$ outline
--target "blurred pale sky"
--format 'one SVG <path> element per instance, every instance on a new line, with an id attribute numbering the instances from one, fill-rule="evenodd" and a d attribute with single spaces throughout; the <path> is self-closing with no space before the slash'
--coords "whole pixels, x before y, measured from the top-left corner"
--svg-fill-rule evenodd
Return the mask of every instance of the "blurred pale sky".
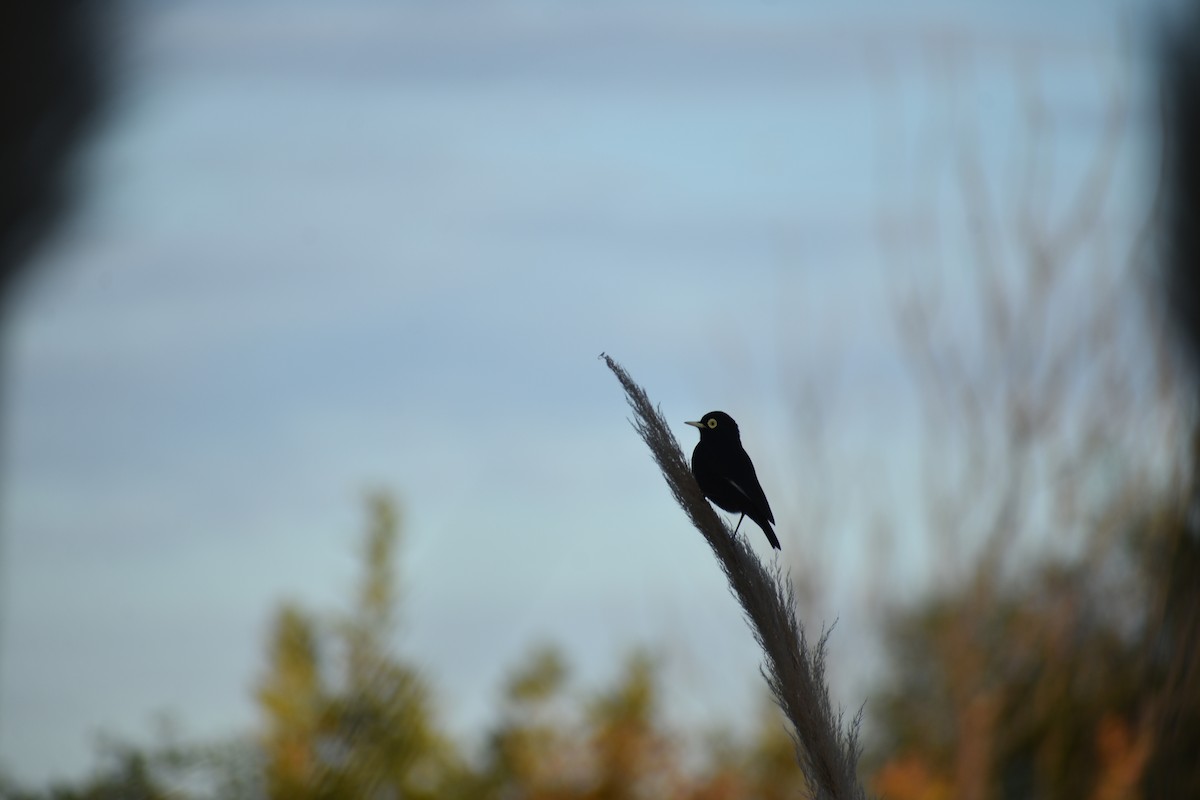
<path id="1" fill-rule="evenodd" d="M 803 527 L 803 497 L 856 498 L 864 456 L 882 476 L 903 471 L 918 437 L 889 311 L 901 263 L 918 278 L 934 270 L 935 216 L 949 203 L 955 133 L 966 118 L 997 171 L 1019 134 L 1024 88 L 1037 87 L 1056 127 L 1055 169 L 1070 175 L 1097 137 L 1114 84 L 1132 100 L 1113 224 L 1131 227 L 1140 207 L 1148 9 L 1137 3 L 600 3 L 181 2 L 139 4 L 130 20 L 128 65 L 109 124 L 92 147 L 81 212 L 41 256 L 37 276 L 5 325 L 0 762 L 23 780 L 75 774 L 89 763 L 97 731 L 145 737 L 156 712 L 171 711 L 197 737 L 249 730 L 271 612 L 287 597 L 323 611 L 344 604 L 355 577 L 366 489 L 391 489 L 404 507 L 404 621 L 397 647 L 426 668 L 451 729 L 467 734 L 490 720 L 501 677 L 534 642 L 561 642 L 586 684 L 604 680 L 630 645 L 652 643 L 666 653 L 673 714 L 724 722 L 759 686 L 755 646 L 702 543 L 676 508 L 633 431 L 617 384 L 595 356 L 608 351 L 660 402 L 689 453 L 695 437 L 681 423 L 719 407 L 737 416 L 779 520 L 785 563 L 800 564 L 819 534 L 849 597 L 865 544 L 849 514 L 818 533 Z M 827 472 L 806 468 L 804 420 L 791 417 L 788 387 L 812 385 L 823 393 Z M 841 609 L 834 655 L 854 661 L 854 614 Z M 883 226 L 893 238 L 885 255 L 875 234 Z"/>

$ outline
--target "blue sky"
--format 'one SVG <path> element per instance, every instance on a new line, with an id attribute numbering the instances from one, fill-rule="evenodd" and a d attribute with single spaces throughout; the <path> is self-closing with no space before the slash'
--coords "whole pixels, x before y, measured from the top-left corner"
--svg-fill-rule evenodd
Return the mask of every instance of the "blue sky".
<path id="1" fill-rule="evenodd" d="M 737 416 L 777 513 L 787 564 L 819 552 L 850 597 L 866 545 L 853 514 L 839 514 L 834 531 L 806 529 L 805 498 L 858 498 L 864 457 L 880 475 L 903 473 L 919 439 L 889 312 L 898 262 L 919 278 L 935 273 L 933 217 L 946 207 L 955 119 L 972 119 L 998 178 L 1019 126 L 1020 80 L 1042 87 L 1057 131 L 1055 169 L 1068 178 L 1099 129 L 1112 82 L 1126 86 L 1135 120 L 1144 80 L 1144 9 L 1097 3 L 912 5 L 763 3 L 445 4 L 185 2 L 140 6 L 130 21 L 128 68 L 110 122 L 90 150 L 81 212 L 39 258 L 38 275 L 5 325 L 2 652 L 0 667 L 0 764 L 29 781 L 76 773 L 88 763 L 96 731 L 144 736 L 155 713 L 170 710 L 195 735 L 231 734 L 254 724 L 252 693 L 273 608 L 289 597 L 323 610 L 342 603 L 354 578 L 366 489 L 390 489 L 404 506 L 404 623 L 397 646 L 427 668 L 452 729 L 471 732 L 488 719 L 501 675 L 536 641 L 562 643 L 586 682 L 604 679 L 628 646 L 651 642 L 666 650 L 673 714 L 723 721 L 757 688 L 757 654 L 716 570 L 629 428 L 619 387 L 595 356 L 607 350 L 643 383 L 692 446 L 684 421 L 720 407 Z M 1135 121 L 1120 155 L 1115 225 L 1128 230 L 1140 200 L 1145 135 Z M 826 412 L 818 435 L 790 416 L 786 385 L 820 385 Z M 826 445 L 821 471 L 797 451 L 816 434 Z M 903 244 L 882 255 L 876 232 L 881 221 Z M 859 642 L 849 634 L 834 654 L 853 662 Z M 919 555 L 908 554 L 900 574 L 919 574 Z"/>

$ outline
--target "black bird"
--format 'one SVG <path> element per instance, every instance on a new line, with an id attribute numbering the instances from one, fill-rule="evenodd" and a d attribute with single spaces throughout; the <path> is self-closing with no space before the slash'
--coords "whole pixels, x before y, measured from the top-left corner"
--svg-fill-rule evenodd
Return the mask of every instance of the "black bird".
<path id="1" fill-rule="evenodd" d="M 685 424 L 699 428 L 700 440 L 692 454 L 692 472 L 705 497 L 726 511 L 741 514 L 735 533 L 746 515 L 760 526 L 774 549 L 782 549 L 771 525 L 775 520 L 750 458 L 741 445 L 739 428 L 733 418 L 721 411 L 707 413 L 700 421 L 689 421 Z"/>

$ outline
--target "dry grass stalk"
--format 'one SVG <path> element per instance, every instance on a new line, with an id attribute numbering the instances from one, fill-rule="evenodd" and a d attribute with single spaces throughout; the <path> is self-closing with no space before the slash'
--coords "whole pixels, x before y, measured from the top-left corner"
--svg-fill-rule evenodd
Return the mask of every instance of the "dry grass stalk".
<path id="1" fill-rule="evenodd" d="M 811 645 L 797 618 L 794 590 L 777 565 L 770 570 L 764 567 L 742 535 L 735 536 L 703 497 L 678 443 L 660 411 L 654 407 L 644 390 L 609 355 L 600 355 L 622 384 L 634 414 L 632 424 L 650 449 L 675 498 L 713 550 L 766 658 L 761 671 L 777 702 L 791 724 L 797 759 L 808 783 L 810 796 L 819 800 L 866 798 L 857 776 L 859 715 L 847 727 L 842 714 L 833 708 L 825 678 L 826 631 Z"/>

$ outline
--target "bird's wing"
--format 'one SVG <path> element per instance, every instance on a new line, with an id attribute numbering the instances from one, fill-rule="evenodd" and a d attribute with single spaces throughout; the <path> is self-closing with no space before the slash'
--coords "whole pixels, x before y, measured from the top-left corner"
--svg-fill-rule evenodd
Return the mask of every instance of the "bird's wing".
<path id="1" fill-rule="evenodd" d="M 764 511 L 766 518 L 774 524 L 775 519 L 763 490 L 759 482 L 752 462 L 743 449 L 737 456 L 737 460 L 742 462 L 741 474 L 747 477 L 741 481 L 730 478 L 729 483 L 751 503 Z"/>

